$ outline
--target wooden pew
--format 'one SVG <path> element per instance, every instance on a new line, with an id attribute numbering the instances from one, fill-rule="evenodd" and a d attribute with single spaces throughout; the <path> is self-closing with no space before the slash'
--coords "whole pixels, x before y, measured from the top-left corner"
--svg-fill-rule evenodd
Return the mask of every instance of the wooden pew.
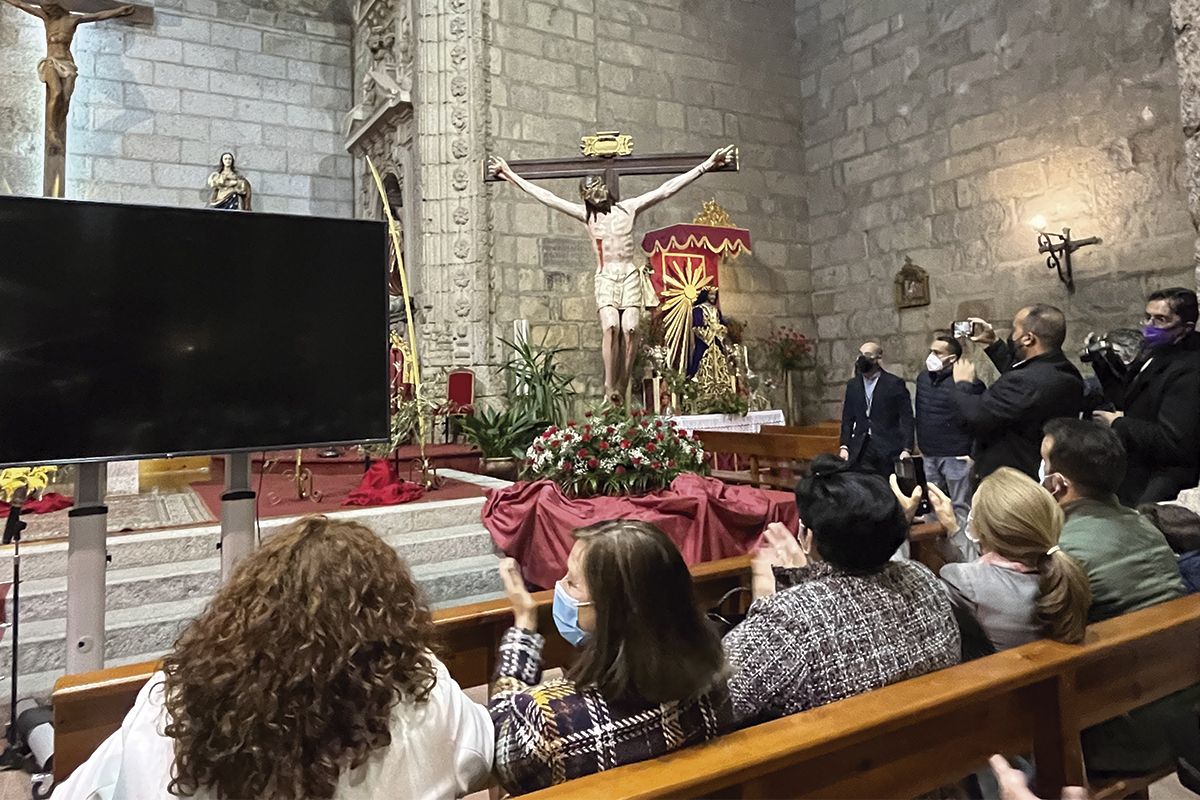
<path id="1" fill-rule="evenodd" d="M 712 468 L 712 476 L 730 483 L 739 483 L 788 490 L 794 489 L 798 474 L 803 472 L 805 464 L 820 454 L 837 453 L 839 445 L 837 436 L 823 435 L 803 435 L 714 431 L 696 431 L 706 453 L 713 456 L 727 454 L 735 456 L 737 461 L 745 460 L 748 468 L 728 470 Z M 769 467 L 784 467 L 778 475 Z"/>
<path id="2" fill-rule="evenodd" d="M 786 434 L 791 435 L 840 436 L 841 432 L 841 423 L 836 421 L 826 421 L 805 426 L 773 425 L 765 425 L 760 428 L 760 433 Z"/>
<path id="3" fill-rule="evenodd" d="M 982 767 L 990 754 L 1032 752 L 1039 771 L 1038 797 L 1058 797 L 1062 786 L 1085 784 L 1078 731 L 1195 684 L 1200 678 L 1200 595 L 1194 595 L 1090 626 L 1083 645 L 1066 645 L 1043 640 L 782 719 L 767 722 L 661 758 L 600 773 L 526 796 L 532 800 L 649 800 L 653 798 L 845 798 L 914 797 L 952 783 Z"/>
<path id="4" fill-rule="evenodd" d="M 137 694 L 158 668 L 159 661 L 146 662 L 65 676 L 56 682 L 52 698 L 55 739 L 55 780 L 62 781 L 115 730 L 132 707 Z M 495 665 L 496 649 L 503 634 L 513 622 L 508 600 L 501 599 L 436 610 L 433 615 L 441 640 L 438 654 L 460 686 L 469 687 L 489 683 Z M 691 566 L 691 571 L 700 609 L 713 608 L 732 588 L 750 586 L 750 556 L 740 556 Z M 552 619 L 552 590 L 533 594 L 539 606 L 539 630 L 547 639 L 542 660 L 546 668 L 570 666 L 575 650 L 559 636 Z"/>

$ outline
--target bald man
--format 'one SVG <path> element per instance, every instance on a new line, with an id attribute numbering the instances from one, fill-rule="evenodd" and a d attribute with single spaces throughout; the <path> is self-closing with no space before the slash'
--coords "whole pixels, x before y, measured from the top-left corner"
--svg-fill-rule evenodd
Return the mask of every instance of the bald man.
<path id="1" fill-rule="evenodd" d="M 879 342 L 870 339 L 860 347 L 855 363 L 855 376 L 847 382 L 843 406 L 840 456 L 880 475 L 892 475 L 896 458 L 908 458 L 913 447 L 914 427 L 911 397 L 903 379 L 882 369 L 883 349 Z"/>

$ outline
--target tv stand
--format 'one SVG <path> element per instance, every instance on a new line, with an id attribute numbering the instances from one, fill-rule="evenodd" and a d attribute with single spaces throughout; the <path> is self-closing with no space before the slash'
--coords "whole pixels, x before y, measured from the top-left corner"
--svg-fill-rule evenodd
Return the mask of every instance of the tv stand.
<path id="1" fill-rule="evenodd" d="M 78 464 L 77 471 L 75 506 L 69 511 L 69 533 L 67 563 L 67 597 L 66 670 L 68 674 L 101 669 L 105 666 L 105 635 L 107 507 L 105 503 L 107 464 L 100 462 Z"/>
<path id="2" fill-rule="evenodd" d="M 221 582 L 226 583 L 239 561 L 254 550 L 256 542 L 256 493 L 251 487 L 251 453 L 236 453 L 225 456 L 225 490 L 221 496 L 221 537 L 219 546 L 221 557 Z"/>

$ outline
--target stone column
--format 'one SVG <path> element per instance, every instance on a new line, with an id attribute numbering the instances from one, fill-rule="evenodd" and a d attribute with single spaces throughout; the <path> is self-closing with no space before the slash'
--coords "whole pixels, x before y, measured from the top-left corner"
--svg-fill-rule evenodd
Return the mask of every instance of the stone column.
<path id="1" fill-rule="evenodd" d="M 1171 0 L 1171 14 L 1176 36 L 1175 51 L 1179 74 L 1181 116 L 1185 140 L 1185 148 L 1188 173 L 1188 203 L 1194 227 L 1200 232 L 1200 0 Z M 1194 258 L 1197 284 L 1200 287 L 1200 239 L 1198 239 Z"/>

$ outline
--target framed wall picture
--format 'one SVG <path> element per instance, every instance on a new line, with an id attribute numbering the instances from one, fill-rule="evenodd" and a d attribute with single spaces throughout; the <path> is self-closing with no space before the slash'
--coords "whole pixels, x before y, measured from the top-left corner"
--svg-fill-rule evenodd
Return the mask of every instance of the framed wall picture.
<path id="1" fill-rule="evenodd" d="M 906 255 L 904 264 L 895 277 L 895 292 L 896 306 L 900 309 L 927 306 L 931 303 L 928 273 L 923 269 L 912 262 Z"/>

